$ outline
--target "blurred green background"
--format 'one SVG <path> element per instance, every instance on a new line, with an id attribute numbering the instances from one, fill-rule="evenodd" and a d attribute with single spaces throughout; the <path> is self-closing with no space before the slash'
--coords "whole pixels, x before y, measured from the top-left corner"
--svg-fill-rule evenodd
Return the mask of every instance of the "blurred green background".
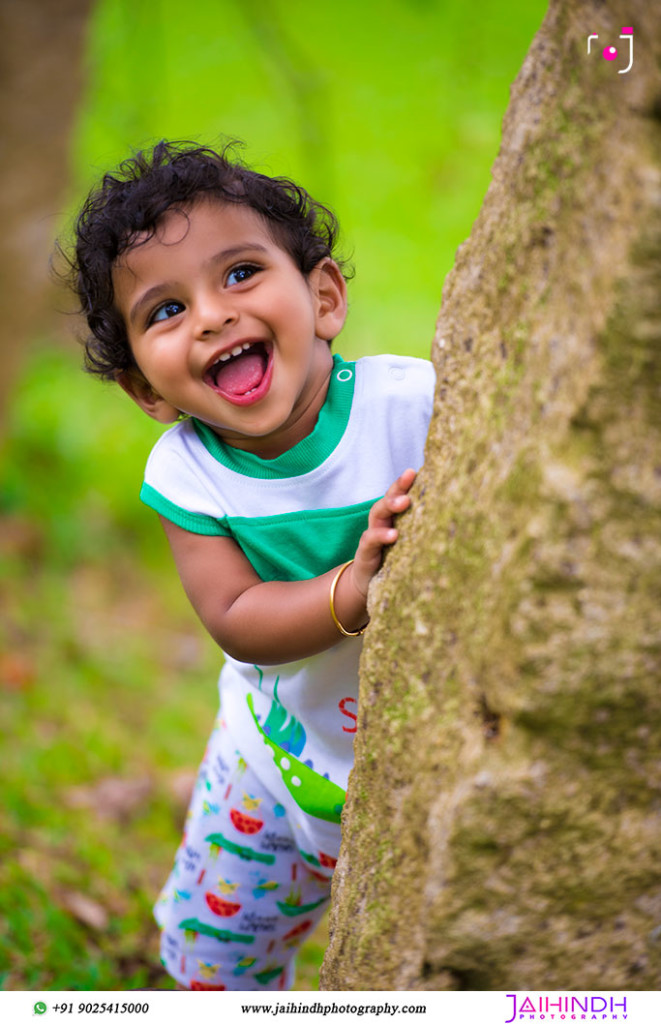
<path id="1" fill-rule="evenodd" d="M 160 429 L 112 386 L 102 385 L 80 373 L 80 351 L 54 314 L 52 333 L 34 339 L 13 394 L 0 468 L 0 556 L 1 560 L 0 693 L 4 803 L 0 816 L 0 987 L 7 989 L 116 989 L 172 986 L 158 965 L 158 945 L 150 909 L 178 843 L 188 790 L 215 714 L 218 653 L 186 604 L 155 516 L 137 501 L 145 458 Z M 467 237 L 487 187 L 512 82 L 546 10 L 545 0 L 419 0 L 312 5 L 298 0 L 197 1 L 184 7 L 174 0 L 100 0 L 92 12 L 86 47 L 86 85 L 71 144 L 70 207 L 60 226 L 62 234 L 89 185 L 130 152 L 167 136 L 213 144 L 232 137 L 245 141 L 245 159 L 259 171 L 293 176 L 338 213 L 343 249 L 356 266 L 349 321 L 335 347 L 347 358 L 386 350 L 425 357 L 429 352 L 444 279 L 458 245 Z M 323 929 L 303 949 L 298 987 L 314 988 L 324 942 Z"/>

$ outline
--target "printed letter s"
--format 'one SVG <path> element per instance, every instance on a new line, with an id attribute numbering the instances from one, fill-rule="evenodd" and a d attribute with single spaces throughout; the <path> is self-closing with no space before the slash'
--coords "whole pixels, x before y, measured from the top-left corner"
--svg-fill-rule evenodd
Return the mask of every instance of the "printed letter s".
<path id="1" fill-rule="evenodd" d="M 357 702 L 355 698 L 351 697 L 345 697 L 340 700 L 338 706 L 342 714 L 349 718 L 355 723 L 357 723 L 357 715 L 346 709 L 346 704 L 351 703 L 356 704 Z M 342 727 L 344 732 L 351 733 L 355 733 L 357 730 L 357 724 L 354 724 L 351 728 L 344 726 Z"/>

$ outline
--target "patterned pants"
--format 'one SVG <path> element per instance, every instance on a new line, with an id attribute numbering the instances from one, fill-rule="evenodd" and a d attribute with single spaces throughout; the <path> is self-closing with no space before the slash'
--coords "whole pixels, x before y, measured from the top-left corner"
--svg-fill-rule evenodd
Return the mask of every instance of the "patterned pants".
<path id="1" fill-rule="evenodd" d="M 185 988 L 221 990 L 286 990 L 292 987 L 296 949 L 312 932 L 328 905 L 334 861 L 321 853 L 299 850 L 283 808 L 252 772 L 231 741 L 225 726 L 219 719 L 210 740 L 195 786 L 182 842 L 176 856 L 174 869 L 155 907 L 155 917 L 162 928 L 161 951 L 164 968 Z"/>

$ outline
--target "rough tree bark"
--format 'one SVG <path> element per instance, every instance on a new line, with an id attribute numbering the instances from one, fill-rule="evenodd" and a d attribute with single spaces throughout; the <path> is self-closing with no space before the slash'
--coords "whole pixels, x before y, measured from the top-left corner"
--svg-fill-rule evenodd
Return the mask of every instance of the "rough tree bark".
<path id="1" fill-rule="evenodd" d="M 446 282 L 433 350 L 438 379 L 435 412 L 412 511 L 403 518 L 401 539 L 371 591 L 372 620 L 362 662 L 359 725 L 322 985 L 326 989 L 657 989 L 661 981 L 661 752 L 659 738 L 661 638 L 661 10 L 648 0 L 563 0 L 552 4 L 514 86 L 490 189 L 472 233 Z M 634 26 L 634 66 L 628 74 L 600 56 L 606 43 L 625 48 L 621 27 Z M 587 35 L 599 34 L 599 50 L 586 56 Z"/>

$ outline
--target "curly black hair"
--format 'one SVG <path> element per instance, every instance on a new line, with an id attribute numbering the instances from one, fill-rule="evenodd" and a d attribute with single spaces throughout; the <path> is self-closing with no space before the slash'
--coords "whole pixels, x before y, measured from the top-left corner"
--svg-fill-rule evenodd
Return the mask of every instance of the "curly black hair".
<path id="1" fill-rule="evenodd" d="M 352 275 L 349 267 L 334 252 L 339 231 L 335 215 L 290 179 L 269 177 L 248 168 L 232 152 L 239 143 L 229 142 L 220 152 L 188 142 L 162 140 L 149 151 L 141 151 L 121 163 L 115 173 L 106 173 L 98 186 L 91 191 L 75 223 L 74 250 L 68 255 L 63 246 L 57 246 L 67 263 L 66 279 L 79 300 L 79 308 L 92 334 L 84 341 L 86 371 L 112 381 L 122 371 L 135 367 L 123 318 L 116 307 L 112 277 L 113 266 L 120 255 L 135 245 L 139 235 L 141 244 L 153 236 L 163 215 L 170 207 L 185 207 L 204 195 L 254 209 L 265 220 L 274 239 L 292 258 L 305 277 L 323 257 L 332 256 L 347 279 Z"/>

